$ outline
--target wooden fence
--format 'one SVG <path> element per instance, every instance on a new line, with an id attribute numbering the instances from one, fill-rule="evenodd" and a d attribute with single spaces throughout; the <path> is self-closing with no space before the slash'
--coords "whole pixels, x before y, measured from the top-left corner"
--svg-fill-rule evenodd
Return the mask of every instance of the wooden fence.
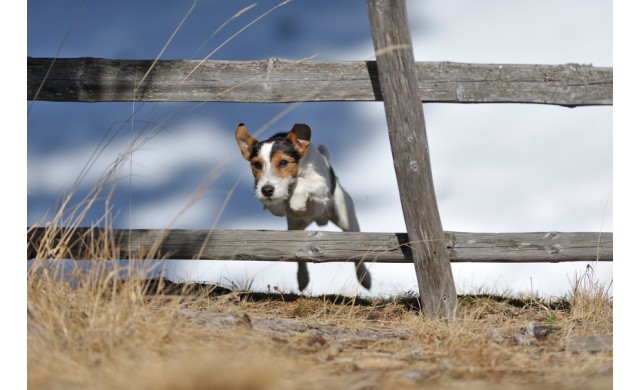
<path id="1" fill-rule="evenodd" d="M 138 229 L 107 230 L 100 228 L 63 228 L 55 229 L 39 227 L 29 230 L 28 247 L 28 258 L 33 259 L 43 256 L 81 260 L 90 260 L 96 257 L 96 243 L 105 242 L 104 237 L 109 237 L 115 251 L 122 259 L 144 259 L 151 258 L 175 260 L 205 259 L 209 260 L 306 261 L 317 263 L 355 261 L 386 263 L 412 263 L 411 243 L 406 233 L 376 233 L 309 231 L 199 230 L 170 229 L 166 230 Z M 613 261 L 613 233 L 574 233 L 552 232 L 528 233 L 481 233 L 445 232 L 445 243 L 451 262 L 496 263 L 568 262 L 583 261 Z M 44 248 L 61 248 L 62 252 L 48 254 Z"/>
<path id="2" fill-rule="evenodd" d="M 229 61 L 159 60 L 154 67 L 153 73 L 138 87 L 140 79 L 155 61 L 149 60 L 120 60 L 93 58 L 57 58 L 52 68 L 53 58 L 28 58 L 27 99 L 63 102 L 128 102 L 132 100 L 147 102 L 250 102 L 273 103 L 342 101 L 382 101 L 376 61 L 326 62 L 292 61 L 275 58 L 258 61 Z M 567 106 L 612 105 L 613 87 L 613 69 L 574 64 L 554 65 L 468 64 L 448 62 L 416 62 L 421 102 L 427 103 L 535 103 Z"/>
<path id="3" fill-rule="evenodd" d="M 96 58 L 27 58 L 27 94 L 29 100 L 88 102 L 138 101 L 253 102 L 384 101 L 407 233 L 360 233 L 248 231 L 136 230 L 106 231 L 102 229 L 68 228 L 53 230 L 42 228 L 27 229 L 28 259 L 45 257 L 87 259 L 95 257 L 90 244 L 108 233 L 122 258 L 202 259 L 329 262 L 334 261 L 367 261 L 415 264 L 423 312 L 432 318 L 457 316 L 457 303 L 450 262 L 517 262 L 613 261 L 613 233 L 477 233 L 443 232 L 433 188 L 422 102 L 469 103 L 532 103 L 568 106 L 613 105 L 613 69 L 580 65 L 530 65 L 437 63 L 415 62 L 408 27 L 404 0 L 367 0 L 377 61 L 333 62 L 291 61 L 276 59 L 257 61 L 158 61 L 148 73 L 154 61 L 100 59 Z M 41 248 L 56 241 L 65 243 L 57 247 L 60 253 L 46 253 Z"/>

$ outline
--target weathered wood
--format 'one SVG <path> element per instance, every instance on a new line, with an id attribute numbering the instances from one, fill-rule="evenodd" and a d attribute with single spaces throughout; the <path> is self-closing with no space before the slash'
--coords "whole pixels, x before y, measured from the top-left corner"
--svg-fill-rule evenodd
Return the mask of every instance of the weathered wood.
<path id="1" fill-rule="evenodd" d="M 415 266 L 419 292 L 423 313 L 432 318 L 458 317 L 457 296 L 438 208 L 432 177 L 423 107 L 420 99 L 418 80 L 404 0 L 367 0 L 370 22 L 386 116 L 393 158 L 405 223 Z"/>
<path id="2" fill-rule="evenodd" d="M 27 58 L 27 98 L 31 100 L 93 102 L 130 101 L 135 97 L 136 101 L 296 102 L 303 101 L 382 101 L 376 62 L 321 62 L 274 59 L 259 61 L 215 61 L 159 60 L 143 84 L 137 85 L 152 64 L 153 60 L 117 60 L 93 58 L 58 58 L 43 85 L 43 81 L 53 58 Z M 417 62 L 417 67 L 421 102 L 468 103 L 535 103 L 573 106 L 613 104 L 613 69 L 576 64 L 549 65 L 468 64 L 447 62 Z M 42 89 L 34 96 L 42 84 Z"/>
<path id="3" fill-rule="evenodd" d="M 206 230 L 169 230 L 129 229 L 69 228 L 52 229 L 40 227 L 29 229 L 27 235 L 27 258 L 67 258 L 81 260 L 98 259 L 96 248 L 100 248 L 106 237 L 110 247 L 117 249 L 114 256 L 121 259 L 157 258 L 179 260 L 203 259 L 210 260 L 295 261 L 303 260 L 317 263 L 355 261 L 386 263 L 413 263 L 407 233 L 374 233 L 306 231 Z M 498 263 L 568 262 L 581 261 L 613 261 L 613 234 L 584 232 L 486 233 L 445 232 L 445 241 L 451 262 Z M 48 253 L 40 248 L 44 239 L 48 248 L 64 248 L 62 253 Z M 149 253 L 150 248 L 155 248 L 153 253 Z"/>

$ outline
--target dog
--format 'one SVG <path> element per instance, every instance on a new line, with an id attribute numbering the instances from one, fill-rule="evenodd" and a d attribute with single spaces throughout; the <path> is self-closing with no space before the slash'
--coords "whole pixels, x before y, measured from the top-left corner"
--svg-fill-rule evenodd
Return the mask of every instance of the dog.
<path id="1" fill-rule="evenodd" d="M 317 148 L 310 143 L 311 129 L 307 124 L 295 124 L 289 132 L 278 133 L 263 141 L 258 141 L 249 134 L 245 125 L 241 122 L 237 127 L 235 136 L 242 155 L 250 164 L 255 180 L 254 184 L 255 194 L 266 210 L 277 216 L 286 216 L 287 220 L 288 230 L 303 230 L 313 222 L 320 226 L 325 226 L 330 220 L 343 231 L 356 232 L 360 231 L 352 198 L 341 186 L 330 164 L 328 150 L 322 145 Z M 369 272 L 363 263 L 354 263 L 358 280 L 363 287 L 370 290 L 371 280 Z M 303 291 L 309 283 L 309 276 L 306 262 L 300 261 L 298 265 L 297 279 L 299 290 Z"/>

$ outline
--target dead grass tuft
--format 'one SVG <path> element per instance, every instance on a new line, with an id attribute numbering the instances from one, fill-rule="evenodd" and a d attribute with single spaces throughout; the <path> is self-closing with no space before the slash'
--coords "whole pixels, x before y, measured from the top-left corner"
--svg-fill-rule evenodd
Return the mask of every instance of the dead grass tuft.
<path id="1" fill-rule="evenodd" d="M 583 274 L 578 274 L 574 275 L 571 294 L 569 299 L 571 310 L 572 325 L 566 335 L 586 336 L 593 333 L 602 334 L 612 334 L 613 330 L 612 326 L 613 322 L 613 302 L 610 295 L 611 283 L 605 286 L 598 283 L 594 278 L 593 268 L 589 266 Z"/>

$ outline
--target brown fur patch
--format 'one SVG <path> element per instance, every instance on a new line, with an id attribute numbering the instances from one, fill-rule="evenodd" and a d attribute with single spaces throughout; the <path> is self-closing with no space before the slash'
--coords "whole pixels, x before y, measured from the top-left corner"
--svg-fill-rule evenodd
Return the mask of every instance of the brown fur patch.
<path id="1" fill-rule="evenodd" d="M 253 174 L 256 182 L 259 180 L 264 168 L 265 163 L 264 159 L 260 156 L 256 156 L 250 160 L 251 168 Z M 260 164 L 260 168 L 256 168 L 256 164 Z"/>
<path id="2" fill-rule="evenodd" d="M 271 159 L 272 168 L 275 174 L 281 178 L 296 177 L 298 173 L 298 165 L 293 157 L 280 151 L 276 151 L 273 155 Z M 285 166 L 281 166 L 282 160 L 287 162 Z"/>
<path id="3" fill-rule="evenodd" d="M 310 142 L 310 130 L 308 126 L 304 125 L 295 125 L 293 129 L 288 133 L 286 138 L 292 143 L 296 151 L 300 153 L 301 157 L 304 157 L 308 151 L 309 146 Z M 307 130 L 301 130 L 300 126 L 304 126 L 301 128 Z"/>
<path id="4" fill-rule="evenodd" d="M 249 160 L 253 146 L 257 142 L 254 138 L 250 136 L 247 130 L 245 125 L 242 123 L 238 125 L 235 136 L 239 147 L 243 156 L 247 160 Z"/>

